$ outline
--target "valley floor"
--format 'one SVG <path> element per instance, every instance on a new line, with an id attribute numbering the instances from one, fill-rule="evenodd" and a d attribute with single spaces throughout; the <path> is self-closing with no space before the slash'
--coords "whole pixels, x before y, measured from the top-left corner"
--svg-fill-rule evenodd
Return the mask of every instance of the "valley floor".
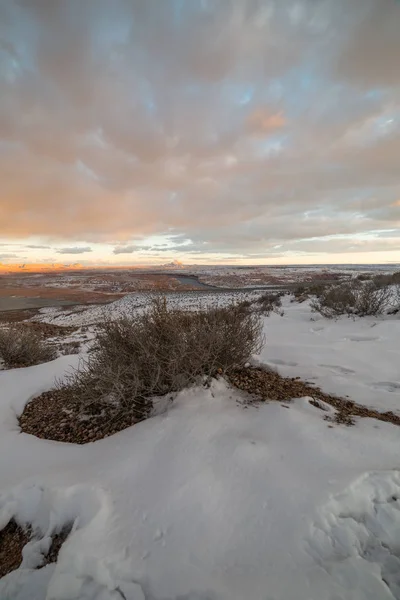
<path id="1" fill-rule="evenodd" d="M 30 399 L 51 388 L 55 377 L 62 377 L 69 368 L 78 364 L 80 355 L 62 356 L 50 363 L 24 369 L 0 371 L 0 530 L 13 515 L 21 523 L 28 522 L 45 536 L 64 525 L 73 523 L 73 530 L 60 551 L 58 562 L 36 571 L 41 541 L 26 545 L 21 567 L 0 580 L 1 600 L 387 600 L 400 599 L 400 429 L 395 425 L 365 418 L 348 427 L 324 420 L 325 414 L 304 398 L 285 403 L 246 404 L 244 393 L 229 387 L 224 380 L 215 381 L 210 388 L 199 387 L 182 391 L 167 410 L 114 436 L 83 446 L 46 441 L 19 432 L 17 417 Z M 369 407 L 400 414 L 400 321 L 399 317 L 329 320 L 311 313 L 308 303 L 296 304 L 285 297 L 283 317 L 274 313 L 265 318 L 266 347 L 254 360 L 287 375 L 313 381 L 325 391 L 350 398 Z M 70 324 L 79 325 L 76 312 Z M 55 315 L 47 310 L 46 314 L 56 323 Z"/>

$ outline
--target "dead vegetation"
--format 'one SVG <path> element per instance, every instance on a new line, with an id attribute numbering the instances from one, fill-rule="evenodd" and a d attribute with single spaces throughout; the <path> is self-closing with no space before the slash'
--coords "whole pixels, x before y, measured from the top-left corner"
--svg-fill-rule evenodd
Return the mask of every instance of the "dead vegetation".
<path id="1" fill-rule="evenodd" d="M 7 368 L 27 367 L 50 361 L 55 359 L 57 354 L 54 345 L 46 342 L 40 334 L 25 327 L 21 324 L 14 324 L 0 330 L 0 357 Z"/>
<path id="2" fill-rule="evenodd" d="M 101 325 L 92 351 L 83 362 L 52 390 L 31 401 L 25 408 L 20 418 L 21 431 L 50 439 L 80 443 L 101 439 L 148 417 L 152 409 L 152 398 L 176 392 L 203 379 L 225 374 L 245 364 L 252 354 L 260 352 L 264 342 L 260 316 L 238 305 L 205 310 L 187 311 L 169 308 L 165 299 L 160 298 L 153 301 L 147 311 L 140 315 L 132 314 L 114 321 L 106 321 Z"/>
<path id="3" fill-rule="evenodd" d="M 343 315 L 364 317 L 365 316 L 377 316 L 396 308 L 396 295 L 400 298 L 399 292 L 400 288 L 393 276 L 382 276 L 367 280 L 356 279 L 326 288 L 311 301 L 311 309 L 317 312 L 328 318 L 333 318 Z"/>
<path id="4" fill-rule="evenodd" d="M 266 292 L 259 297 L 256 302 L 256 308 L 263 314 L 269 316 L 271 312 L 276 312 L 280 314 L 282 313 L 281 309 L 282 305 L 282 297 L 284 296 L 284 292 Z"/>
<path id="5" fill-rule="evenodd" d="M 258 316 L 234 306 L 206 310 L 186 311 L 169 308 L 165 299 L 153 300 L 149 309 L 141 315 L 132 315 L 113 321 L 107 321 L 101 327 L 92 352 L 88 358 L 58 386 L 58 390 L 81 404 L 82 408 L 89 409 L 92 404 L 113 406 L 115 410 L 133 413 L 138 421 L 145 418 L 152 409 L 151 397 L 178 391 L 194 383 L 202 376 L 211 377 L 217 373 L 223 373 L 246 362 L 252 353 L 258 352 L 262 345 L 262 325 Z"/>

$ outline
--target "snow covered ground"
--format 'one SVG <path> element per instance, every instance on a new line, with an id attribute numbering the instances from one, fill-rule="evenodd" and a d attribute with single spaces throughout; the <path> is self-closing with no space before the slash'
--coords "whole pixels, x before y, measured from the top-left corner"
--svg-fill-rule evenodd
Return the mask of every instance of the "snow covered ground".
<path id="1" fill-rule="evenodd" d="M 323 420 L 323 413 L 304 398 L 288 404 L 274 403 L 244 407 L 242 393 L 229 388 L 222 379 L 209 389 L 201 387 L 183 391 L 167 411 L 109 438 L 83 446 L 46 441 L 19 432 L 16 417 L 28 400 L 51 387 L 53 380 L 79 361 L 79 356 L 62 356 L 53 362 L 26 369 L 0 372 L 0 529 L 14 514 L 19 521 L 32 523 L 45 538 L 26 547 L 22 567 L 0 580 L 0 600 L 392 600 L 400 597 L 400 428 L 370 419 L 359 419 L 354 427 L 334 426 Z M 390 318 L 329 321 L 310 312 L 308 304 L 292 304 L 285 298 L 284 317 L 273 314 L 264 320 L 267 344 L 258 360 L 285 374 L 316 381 L 325 391 L 349 395 L 352 399 L 381 410 L 400 411 L 400 319 Z M 74 522 L 74 530 L 60 551 L 58 563 L 35 571 L 40 549 L 45 547 L 55 527 Z"/>
<path id="2" fill-rule="evenodd" d="M 261 361 L 278 370 L 282 375 L 302 378 L 316 382 L 325 392 L 343 396 L 347 395 L 356 402 L 381 411 L 392 411 L 400 414 L 400 322 L 399 315 L 380 317 L 347 318 L 343 317 L 335 321 L 324 318 L 318 313 L 311 313 L 309 303 L 291 303 L 289 297 L 284 297 L 285 316 L 281 317 L 273 313 L 265 321 L 265 330 L 267 342 L 261 356 Z"/>
<path id="3" fill-rule="evenodd" d="M 161 294 L 155 294 L 148 292 L 140 292 L 125 296 L 118 300 L 109 304 L 103 305 L 80 306 L 64 310 L 56 307 L 44 308 L 39 311 L 39 315 L 35 315 L 34 320 L 64 326 L 76 326 L 91 325 L 107 318 L 116 318 L 139 311 L 148 306 L 152 298 L 157 298 Z M 230 305 L 234 302 L 249 300 L 259 297 L 262 292 L 258 291 L 232 291 L 219 293 L 209 292 L 194 292 L 160 293 L 167 298 L 170 307 L 179 307 L 183 306 L 188 309 L 202 307 Z"/>

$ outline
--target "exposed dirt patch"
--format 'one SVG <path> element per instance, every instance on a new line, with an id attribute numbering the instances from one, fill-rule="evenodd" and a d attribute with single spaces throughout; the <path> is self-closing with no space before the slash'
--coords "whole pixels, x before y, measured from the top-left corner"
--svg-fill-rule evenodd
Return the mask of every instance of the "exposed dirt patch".
<path id="1" fill-rule="evenodd" d="M 354 425 L 354 417 L 367 417 L 391 423 L 400 426 L 400 417 L 389 411 L 382 413 L 357 404 L 353 401 L 324 393 L 319 387 L 308 384 L 297 378 L 285 378 L 275 372 L 256 368 L 244 368 L 237 370 L 229 377 L 229 381 L 235 386 L 247 392 L 264 401 L 272 400 L 279 401 L 288 401 L 292 399 L 308 396 L 313 399 L 312 404 L 318 408 L 322 408 L 318 401 L 322 401 L 334 407 L 337 411 L 333 420 L 338 423 L 349 425 Z M 330 416 L 325 418 L 330 421 Z"/>
<path id="2" fill-rule="evenodd" d="M 31 535 L 31 531 L 28 529 L 24 530 L 12 519 L 4 529 L 0 531 L 0 578 L 19 567 L 22 561 L 22 549 L 30 539 Z"/>
<path id="3" fill-rule="evenodd" d="M 59 552 L 63 544 L 66 540 L 71 532 L 72 528 L 72 523 L 64 526 L 60 532 L 55 534 L 52 538 L 52 542 L 48 552 L 44 557 L 44 560 L 40 568 L 42 568 L 48 564 L 57 562 Z"/>
<path id="4" fill-rule="evenodd" d="M 27 404 L 19 419 L 19 424 L 22 432 L 46 439 L 69 443 L 84 444 L 105 438 L 137 423 L 138 419 L 131 413 L 118 411 L 112 406 L 102 406 L 93 404 L 83 412 L 82 405 L 61 390 L 53 390 L 42 394 Z M 296 378 L 285 378 L 274 372 L 256 368 L 244 368 L 235 370 L 228 379 L 231 384 L 262 401 L 272 401 L 289 402 L 293 399 L 307 396 L 312 398 L 311 402 L 317 409 L 325 410 L 321 401 L 333 406 L 336 410 L 335 417 L 326 416 L 325 419 L 341 424 L 354 425 L 354 417 L 368 417 L 400 426 L 400 416 L 390 412 L 381 413 L 357 404 L 349 400 L 324 393 L 321 389 Z"/>
<path id="5" fill-rule="evenodd" d="M 109 436 L 135 424 L 137 420 L 133 414 L 118 411 L 112 406 L 106 407 L 93 404 L 83 412 L 82 405 L 69 396 L 64 392 L 57 390 L 53 390 L 42 394 L 27 404 L 19 419 L 19 424 L 22 432 L 34 435 L 40 438 L 70 443 L 83 444 L 99 440 Z"/>
<path id="6" fill-rule="evenodd" d="M 19 568 L 22 562 L 22 552 L 24 547 L 33 537 L 31 527 L 22 528 L 12 518 L 5 528 L 0 531 L 0 578 Z M 44 557 L 38 569 L 42 568 L 48 564 L 57 562 L 59 552 L 63 544 L 71 532 L 72 528 L 72 523 L 64 526 L 59 533 L 54 534 L 48 553 Z"/>

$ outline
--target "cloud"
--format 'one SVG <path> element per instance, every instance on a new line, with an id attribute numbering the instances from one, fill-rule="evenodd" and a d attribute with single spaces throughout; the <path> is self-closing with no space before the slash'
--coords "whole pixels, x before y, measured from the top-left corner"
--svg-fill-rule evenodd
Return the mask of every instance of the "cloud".
<path id="1" fill-rule="evenodd" d="M 286 120 L 284 116 L 282 111 L 278 113 L 271 114 L 267 111 L 261 110 L 257 110 L 252 114 L 250 115 L 248 120 L 250 131 L 251 131 L 259 135 L 266 135 L 264 134 L 276 129 L 280 129 L 286 125 Z"/>
<path id="2" fill-rule="evenodd" d="M 92 252 L 92 248 L 90 247 L 67 247 L 56 250 L 57 254 L 80 254 L 85 253 Z"/>
<path id="3" fill-rule="evenodd" d="M 47 244 L 66 244 L 58 253 L 90 252 L 95 243 L 113 243 L 112 255 L 167 251 L 142 241 L 150 236 L 175 233 L 193 241 L 184 252 L 217 254 L 237 252 L 245 255 L 267 252 L 277 243 L 288 249 L 293 240 L 307 240 L 332 234 L 355 234 L 398 226 L 398 157 L 400 153 L 400 94 L 397 58 L 400 54 L 400 4 L 390 0 L 286 0 L 246 0 L 235 2 L 107 0 L 72 3 L 57 0 L 11 0 L 0 5 L 0 59 L 4 75 L 0 113 L 0 210 L 1 236 L 21 242 L 32 235 L 44 245 L 25 244 L 31 250 L 48 250 Z"/>
<path id="4" fill-rule="evenodd" d="M 371 86 L 385 86 L 392 85 L 399 86 L 399 73 L 398 58 L 400 51 L 399 25 L 400 21 L 400 3 L 396 0 L 381 0 L 377 1 L 367 0 L 360 8 L 360 17 L 349 30 L 344 32 L 344 43 L 337 61 L 337 76 L 344 76 L 353 82 L 367 88 Z"/>
<path id="5" fill-rule="evenodd" d="M 118 246 L 113 249 L 113 254 L 129 254 L 134 252 L 140 249 L 135 246 Z"/>

